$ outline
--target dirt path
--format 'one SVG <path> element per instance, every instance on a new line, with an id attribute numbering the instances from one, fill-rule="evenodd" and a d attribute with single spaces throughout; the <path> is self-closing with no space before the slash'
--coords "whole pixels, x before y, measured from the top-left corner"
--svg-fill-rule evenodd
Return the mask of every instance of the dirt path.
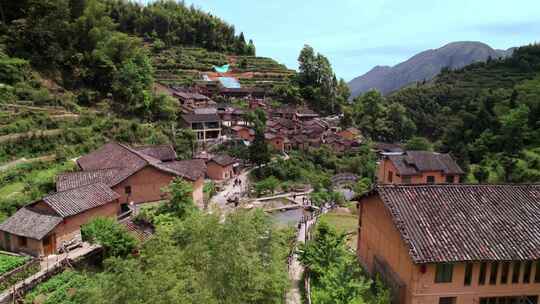
<path id="1" fill-rule="evenodd" d="M 289 265 L 289 276 L 291 283 L 291 288 L 288 292 L 286 296 L 286 304 L 302 304 L 302 298 L 300 290 L 300 286 L 304 283 L 303 278 L 304 268 L 298 259 L 298 256 L 295 252 Z M 316 222 L 316 218 L 301 224 L 301 225 L 297 235 L 297 246 L 306 242 L 306 231 L 309 231 L 310 227 Z"/>
<path id="2" fill-rule="evenodd" d="M 228 204 L 227 201 L 228 198 L 233 198 L 237 197 L 241 198 L 241 194 L 246 192 L 249 187 L 249 180 L 248 175 L 251 170 L 246 170 L 241 173 L 234 179 L 229 180 L 222 191 L 213 196 L 210 200 L 210 205 L 214 205 L 218 207 L 224 211 L 229 211 L 233 208 L 232 204 Z M 235 179 L 239 179 L 241 181 L 241 185 L 235 187 L 234 183 Z"/>

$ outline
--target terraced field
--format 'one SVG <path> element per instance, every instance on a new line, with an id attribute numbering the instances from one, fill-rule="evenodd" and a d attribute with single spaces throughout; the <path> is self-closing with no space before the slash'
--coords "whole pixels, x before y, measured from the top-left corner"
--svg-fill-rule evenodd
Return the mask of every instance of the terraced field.
<path id="1" fill-rule="evenodd" d="M 238 78 L 243 86 L 250 87 L 267 87 L 287 81 L 289 77 L 295 73 L 294 71 L 270 58 L 251 56 L 231 56 L 220 53 L 211 52 L 198 48 L 189 48 L 176 47 L 153 53 L 153 62 L 156 72 L 156 79 L 162 83 L 178 85 L 192 85 L 196 82 L 202 80 L 202 74 L 207 73 L 212 76 L 218 76 L 213 70 L 213 66 L 221 66 L 225 64 L 230 64 L 230 71 L 224 75 L 227 76 Z"/>

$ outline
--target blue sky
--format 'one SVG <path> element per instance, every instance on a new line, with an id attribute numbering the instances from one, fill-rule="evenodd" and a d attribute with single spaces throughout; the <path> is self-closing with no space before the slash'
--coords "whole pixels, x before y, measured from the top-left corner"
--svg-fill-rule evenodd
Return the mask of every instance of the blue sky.
<path id="1" fill-rule="evenodd" d="M 271 57 L 291 68 L 297 68 L 296 60 L 301 47 L 307 43 L 329 58 L 337 75 L 348 81 L 368 71 L 376 65 L 394 65 L 423 50 L 437 48 L 454 41 L 482 41 L 495 48 L 507 48 L 540 41 L 540 0 L 399 0 L 212 0 L 185 0 L 186 4 L 192 4 L 219 17 L 234 25 L 238 31 L 243 31 L 246 37 L 254 40 L 258 55 Z"/>

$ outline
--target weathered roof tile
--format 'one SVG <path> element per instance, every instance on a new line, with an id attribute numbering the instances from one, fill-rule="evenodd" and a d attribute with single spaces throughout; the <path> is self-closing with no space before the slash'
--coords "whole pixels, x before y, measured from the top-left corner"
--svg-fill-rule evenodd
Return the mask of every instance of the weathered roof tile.
<path id="1" fill-rule="evenodd" d="M 391 215 L 394 223 L 408 247 L 411 258 L 416 263 L 426 263 L 472 261 L 533 260 L 540 259 L 540 185 L 486 185 L 443 184 L 439 185 L 380 185 L 372 193 L 378 193 Z"/>

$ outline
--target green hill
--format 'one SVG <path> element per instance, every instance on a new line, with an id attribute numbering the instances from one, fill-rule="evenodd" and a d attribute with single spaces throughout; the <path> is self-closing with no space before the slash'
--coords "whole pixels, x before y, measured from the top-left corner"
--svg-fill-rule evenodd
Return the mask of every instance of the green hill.
<path id="1" fill-rule="evenodd" d="M 433 81 L 403 89 L 385 98 L 372 92 L 355 100 L 352 116 L 356 118 L 355 123 L 375 139 L 390 141 L 405 141 L 412 136 L 423 136 L 435 142 L 437 149 L 454 154 L 463 166 L 470 169 L 469 181 L 512 182 L 540 182 L 540 163 L 538 163 L 540 148 L 540 45 L 530 45 L 516 49 L 511 57 L 473 64 L 458 70 L 444 70 Z"/>
<path id="2" fill-rule="evenodd" d="M 25 0 L 0 4 L 3 13 L 0 23 L 0 177 L 0 218 L 14 212 L 17 208 L 54 190 L 54 179 L 57 173 L 71 168 L 71 159 L 95 149 L 109 140 L 138 144 L 173 143 L 181 158 L 190 158 L 194 137 L 192 133 L 179 127 L 177 117 L 180 109 L 175 100 L 154 93 L 153 86 L 156 80 L 183 82 L 197 80 L 200 72 L 212 71 L 212 66 L 230 62 L 234 72 L 276 73 L 285 77 L 293 73 L 271 59 L 256 57 L 253 41 L 246 42 L 243 33 L 235 35 L 235 28 L 216 17 L 179 2 L 159 1 L 144 5 L 126 1 L 106 0 Z"/>

